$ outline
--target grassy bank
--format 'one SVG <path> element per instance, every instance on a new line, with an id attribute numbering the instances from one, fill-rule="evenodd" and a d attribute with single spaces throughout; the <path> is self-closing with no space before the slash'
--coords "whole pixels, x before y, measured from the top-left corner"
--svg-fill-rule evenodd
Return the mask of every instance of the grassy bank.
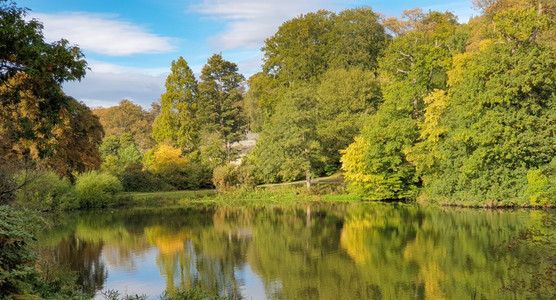
<path id="1" fill-rule="evenodd" d="M 311 187 L 311 191 L 307 191 L 305 187 L 300 185 L 272 185 L 260 186 L 255 189 L 231 189 L 222 191 L 212 190 L 178 191 L 163 192 L 121 193 L 121 199 L 116 206 L 132 207 L 179 206 L 208 206 L 233 205 L 237 206 L 248 205 L 265 205 L 312 202 L 338 202 L 373 201 L 345 192 L 342 186 L 331 184 L 322 184 Z M 487 203 L 441 203 L 417 198 L 416 203 L 425 206 L 435 206 L 492 209 L 510 209 L 523 208 L 532 209 L 555 208 L 547 205 L 518 205 L 511 203 L 501 203 L 494 205 Z M 397 202 L 402 200 L 391 200 Z"/>
<path id="2" fill-rule="evenodd" d="M 304 202 L 334 202 L 357 201 L 362 199 L 359 197 L 347 194 L 343 191 L 343 187 L 332 184 L 320 184 L 320 185 L 312 187 L 311 191 L 307 191 L 305 187 L 293 185 L 284 185 L 266 186 L 253 189 L 232 189 L 223 191 L 211 190 L 183 191 L 159 192 L 135 193 L 120 193 L 124 199 L 122 202 L 135 207 L 148 206 L 165 206 L 214 205 L 230 205 L 263 204 L 295 203 Z"/>

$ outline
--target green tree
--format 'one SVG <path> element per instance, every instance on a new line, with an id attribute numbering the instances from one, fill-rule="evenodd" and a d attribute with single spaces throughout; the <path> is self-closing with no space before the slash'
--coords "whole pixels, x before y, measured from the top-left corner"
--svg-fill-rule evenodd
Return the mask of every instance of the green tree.
<path id="1" fill-rule="evenodd" d="M 161 97 L 161 111 L 155 121 L 153 128 L 153 137 L 158 142 L 171 142 L 188 151 L 192 151 L 198 142 L 198 123 L 197 119 L 198 101 L 198 89 L 197 82 L 192 72 L 184 58 L 180 56 L 177 61 L 172 61 L 171 72 L 168 76 L 165 83 L 166 91 Z"/>
<path id="2" fill-rule="evenodd" d="M 284 23 L 273 36 L 265 41 L 263 72 L 250 78 L 250 89 L 245 98 L 258 121 L 257 125 L 262 129 L 261 139 L 257 143 L 253 161 L 259 169 L 262 180 L 268 182 L 299 179 L 303 175 L 309 183 L 311 175 L 330 174 L 338 169 L 340 155 L 338 151 L 348 146 L 359 132 L 365 116 L 375 113 L 381 98 L 378 82 L 375 77 L 378 57 L 385 47 L 386 35 L 377 15 L 368 7 L 342 11 L 338 14 L 324 10 L 299 16 Z M 281 164 L 281 159 L 287 163 Z"/>
<path id="3" fill-rule="evenodd" d="M 555 51 L 550 43 L 537 39 L 544 30 L 550 30 L 546 17 L 535 10 L 508 10 L 494 16 L 488 37 L 482 40 L 478 49 L 454 57 L 454 69 L 449 72 L 449 89 L 444 97 L 436 97 L 432 102 L 447 101 L 438 110 L 427 112 L 439 119 L 436 123 L 429 123 L 423 134 L 427 139 L 417 146 L 429 154 L 424 156 L 429 167 L 424 169 L 424 177 L 429 197 L 442 201 L 477 204 L 526 204 L 527 176 L 528 171 L 547 166 L 556 154 L 554 146 L 556 142 L 554 128 L 556 128 Z M 434 130 L 441 132 L 434 139 Z"/>
<path id="4" fill-rule="evenodd" d="M 244 97 L 244 110 L 245 116 L 248 121 L 248 130 L 256 132 L 260 132 L 264 124 L 273 113 L 276 103 L 279 98 L 278 94 L 280 90 L 279 82 L 269 75 L 262 72 L 260 72 L 251 76 L 247 81 L 249 88 Z"/>
<path id="5" fill-rule="evenodd" d="M 322 166 L 322 151 L 317 132 L 317 114 L 316 109 L 317 101 L 314 95 L 314 88 L 308 86 L 291 89 L 279 102 L 275 113 L 261 135 L 253 152 L 253 158 L 262 180 L 266 182 L 289 181 L 305 178 L 308 190 L 310 187 L 312 173 L 320 173 L 314 169 Z"/>
<path id="6" fill-rule="evenodd" d="M 265 41 L 265 45 L 262 49 L 264 53 L 264 60 L 263 69 L 264 73 L 274 75 L 283 86 L 292 86 L 297 82 L 318 81 L 320 76 L 330 69 L 357 67 L 367 70 L 376 70 L 378 56 L 385 46 L 386 36 L 383 28 L 378 21 L 378 16 L 368 7 L 363 7 L 343 11 L 338 14 L 324 10 L 299 16 L 282 24 L 276 33 Z"/>
<path id="7" fill-rule="evenodd" d="M 378 68 L 378 59 L 387 44 L 386 34 L 383 27 L 379 22 L 379 15 L 374 12 L 370 7 L 361 7 L 342 11 L 335 16 L 333 25 L 329 33 L 326 33 L 327 50 L 326 59 L 328 64 L 328 68 L 332 69 L 357 67 L 367 71 L 369 70 L 373 71 Z"/>
<path id="8" fill-rule="evenodd" d="M 275 35 L 265 40 L 265 46 L 261 49 L 264 53 L 264 57 L 263 72 L 276 76 L 283 86 L 292 86 L 298 81 L 308 81 L 323 73 L 326 69 L 327 63 L 325 36 L 332 26 L 334 13 L 324 10 L 320 10 L 315 13 L 309 13 L 290 20 L 282 24 Z"/>
<path id="9" fill-rule="evenodd" d="M 2 270 L 0 277 L 0 297 L 5 298 L 9 298 L 13 295 L 33 292 L 34 284 L 39 283 L 39 271 L 33 266 L 38 257 L 31 249 L 31 245 L 35 239 L 35 232 L 44 224 L 44 220 L 28 211 L 18 211 L 3 204 L 0 208 L 0 225 L 2 229 L 0 233 L 0 254 L 2 258 L 0 261 L 0 270 Z"/>
<path id="10" fill-rule="evenodd" d="M 113 135 L 109 135 L 104 138 L 101 145 L 99 146 L 99 150 L 101 157 L 103 161 L 110 155 L 115 156 L 117 156 L 121 147 L 120 146 L 120 138 L 117 136 Z"/>
<path id="11" fill-rule="evenodd" d="M 106 170 L 113 174 L 119 174 L 129 168 L 138 169 L 142 169 L 142 164 L 143 156 L 135 142 L 133 136 L 129 133 L 125 133 L 120 136 L 116 136 L 114 135 L 104 138 L 102 143 L 99 148 L 99 151 L 103 162 L 102 165 L 103 170 Z"/>
<path id="12" fill-rule="evenodd" d="M 420 181 L 414 166 L 408 161 L 405 152 L 416 143 L 419 136 L 419 123 L 422 118 L 425 105 L 423 99 L 435 89 L 442 89 L 446 87 L 446 72 L 450 66 L 452 53 L 463 50 L 459 46 L 459 40 L 453 38 L 456 33 L 457 23 L 452 13 L 430 12 L 424 15 L 419 9 L 404 14 L 412 22 L 402 25 L 408 28 L 391 42 L 380 60 L 380 76 L 384 82 L 382 89 L 384 101 L 375 115 L 368 119 L 360 138 L 345 151 L 342 159 L 350 189 L 360 195 L 374 199 L 388 199 L 411 198 L 416 197 Z"/>
<path id="13" fill-rule="evenodd" d="M 120 150 L 119 156 L 119 160 L 120 168 L 125 169 L 132 167 L 141 169 L 142 165 L 142 161 L 143 157 L 137 146 L 133 145 L 130 145 Z"/>
<path id="14" fill-rule="evenodd" d="M 224 60 L 220 54 L 215 54 L 208 59 L 207 63 L 202 69 L 199 86 L 200 123 L 203 131 L 208 132 L 215 132 L 219 134 L 226 151 L 227 161 L 233 160 L 231 144 L 242 139 L 245 134 L 245 121 L 242 113 L 243 85 L 244 77 L 238 71 L 237 64 Z"/>
<path id="15" fill-rule="evenodd" d="M 318 138 L 322 146 L 324 167 L 327 174 L 336 171 L 340 166 L 340 151 L 348 146 L 360 132 L 366 119 L 375 113 L 382 100 L 379 82 L 372 71 L 365 71 L 360 68 L 356 68 L 330 70 L 323 74 L 321 82 L 317 87 L 315 95 L 317 100 L 316 109 L 317 116 L 316 125 Z"/>

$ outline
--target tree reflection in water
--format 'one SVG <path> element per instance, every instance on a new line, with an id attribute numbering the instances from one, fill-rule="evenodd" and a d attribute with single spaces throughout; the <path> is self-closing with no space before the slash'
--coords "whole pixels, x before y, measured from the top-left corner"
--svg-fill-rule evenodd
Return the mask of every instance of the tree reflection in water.
<path id="1" fill-rule="evenodd" d="M 50 245 L 56 245 L 54 259 L 69 263 L 78 273 L 85 290 L 91 294 L 101 289 L 107 277 L 105 263 L 122 266 L 131 271 L 142 267 L 126 261 L 155 248 L 155 260 L 168 292 L 184 289 L 197 288 L 233 298 L 242 298 L 252 292 L 254 280 L 262 284 L 267 298 L 288 299 L 392 298 L 399 299 L 488 298 L 541 298 L 554 294 L 554 272 L 539 286 L 539 268 L 544 271 L 554 270 L 554 226 L 538 220 L 554 216 L 554 212 L 544 212 L 541 219 L 538 211 L 512 211 L 424 208 L 401 204 L 313 204 L 257 207 L 122 211 L 109 215 L 80 216 L 73 219 L 50 240 Z M 539 245 L 539 234 L 552 239 Z M 505 245 L 519 242 L 510 252 Z M 255 274 L 246 276 L 246 268 Z M 524 232 L 534 232 L 522 239 Z"/>
<path id="2" fill-rule="evenodd" d="M 93 241 L 81 240 L 77 235 L 72 235 L 59 241 L 58 245 L 54 248 L 44 249 L 40 251 L 42 258 L 50 260 L 50 264 L 58 268 L 68 269 L 75 272 L 77 284 L 81 287 L 83 294 L 93 297 L 97 291 L 102 290 L 108 275 L 104 262 L 100 258 L 104 244 L 102 241 Z"/>

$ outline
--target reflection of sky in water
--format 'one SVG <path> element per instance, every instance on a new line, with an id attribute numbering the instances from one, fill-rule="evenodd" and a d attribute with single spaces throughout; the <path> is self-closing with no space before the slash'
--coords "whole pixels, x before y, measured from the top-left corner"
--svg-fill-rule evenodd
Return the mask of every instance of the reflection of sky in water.
<path id="1" fill-rule="evenodd" d="M 259 277 L 255 274 L 253 272 L 248 264 L 244 264 L 240 269 L 235 269 L 235 275 L 242 280 L 245 284 L 240 288 L 242 296 L 246 299 L 262 299 L 266 298 L 263 284 Z"/>
<path id="2" fill-rule="evenodd" d="M 102 254 L 101 259 L 106 262 L 106 267 L 108 274 L 103 291 L 112 290 L 117 290 L 121 295 L 125 295 L 129 293 L 141 295 L 144 294 L 152 298 L 158 298 L 166 288 L 165 279 L 161 277 L 156 261 L 159 251 L 154 247 L 139 255 L 134 254 L 129 257 L 135 261 L 136 269 L 131 271 L 121 266 L 110 265 Z M 97 291 L 96 299 L 104 299 L 101 293 Z"/>
<path id="3" fill-rule="evenodd" d="M 160 273 L 159 267 L 157 266 L 156 259 L 160 252 L 156 247 L 152 247 L 148 250 L 137 254 L 130 255 L 129 259 L 134 261 L 135 268 L 132 270 L 123 266 L 114 265 L 109 263 L 104 254 L 101 254 L 101 260 L 105 262 L 108 275 L 102 291 L 114 290 L 119 292 L 121 296 L 126 295 L 146 295 L 151 299 L 157 299 L 164 291 L 166 287 L 166 279 Z M 253 272 L 249 264 L 245 264 L 234 270 L 235 276 L 241 284 L 240 288 L 243 299 L 265 299 L 266 297 L 264 286 L 259 277 Z M 105 299 L 100 290 L 95 296 L 95 299 Z M 196 273 L 195 269 L 191 270 Z"/>

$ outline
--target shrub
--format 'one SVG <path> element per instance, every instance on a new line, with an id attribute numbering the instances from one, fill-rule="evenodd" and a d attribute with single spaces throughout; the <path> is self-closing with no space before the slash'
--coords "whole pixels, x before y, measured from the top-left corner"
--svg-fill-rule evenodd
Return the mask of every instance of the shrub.
<path id="1" fill-rule="evenodd" d="M 254 188 L 258 183 L 256 176 L 256 166 L 250 163 L 241 163 L 243 164 L 239 166 L 237 170 L 237 180 L 240 185 L 245 188 Z"/>
<path id="2" fill-rule="evenodd" d="M 167 183 L 159 177 L 155 175 L 148 171 L 143 171 L 139 169 L 128 169 L 117 176 L 123 186 L 123 190 L 127 192 L 146 192 L 161 191 L 165 191 L 176 190 L 173 186 Z"/>
<path id="3" fill-rule="evenodd" d="M 194 189 L 210 187 L 211 183 L 210 180 L 212 173 L 208 166 L 204 165 L 199 161 L 199 157 L 195 153 L 191 154 L 186 157 L 182 157 L 182 150 L 166 144 L 160 144 L 145 154 L 144 162 L 150 172 L 161 178 L 167 183 L 180 190 L 187 189 Z"/>
<path id="4" fill-rule="evenodd" d="M 8 298 L 10 295 L 31 293 L 34 285 L 40 279 L 38 271 L 34 268 L 34 264 L 38 258 L 36 254 L 31 251 L 29 244 L 35 240 L 34 232 L 44 224 L 44 221 L 30 212 L 25 210 L 17 211 L 7 206 L 0 206 L 0 299 Z"/>
<path id="5" fill-rule="evenodd" d="M 48 210 L 57 209 L 66 206 L 67 193 L 68 194 L 72 188 L 72 186 L 69 180 L 65 178 L 61 178 L 55 173 L 51 171 L 33 171 L 29 172 L 21 172 L 14 177 L 18 186 L 23 186 L 16 193 L 16 203 L 21 206 L 28 208 L 43 210 Z"/>
<path id="6" fill-rule="evenodd" d="M 122 185 L 115 176 L 105 172 L 93 171 L 87 172 L 77 176 L 75 186 L 75 195 L 79 208 L 89 208 L 104 207 L 114 203 L 116 199 L 116 194 L 124 190 L 123 189 Z"/>
<path id="7" fill-rule="evenodd" d="M 226 165 L 224 166 L 219 166 L 214 169 L 212 181 L 215 187 L 220 190 L 224 190 L 235 186 L 239 183 L 238 180 L 238 176 L 237 167 L 233 165 Z"/>
<path id="8" fill-rule="evenodd" d="M 74 273 L 56 266 L 45 272 L 43 261 L 39 259 L 39 255 L 33 251 L 36 232 L 46 224 L 44 220 L 31 211 L 25 210 L 17 210 L 8 206 L 0 206 L 0 299 L 10 299 L 17 295 L 16 299 L 72 299 L 82 299 L 82 294 L 77 291 L 76 278 Z"/>

